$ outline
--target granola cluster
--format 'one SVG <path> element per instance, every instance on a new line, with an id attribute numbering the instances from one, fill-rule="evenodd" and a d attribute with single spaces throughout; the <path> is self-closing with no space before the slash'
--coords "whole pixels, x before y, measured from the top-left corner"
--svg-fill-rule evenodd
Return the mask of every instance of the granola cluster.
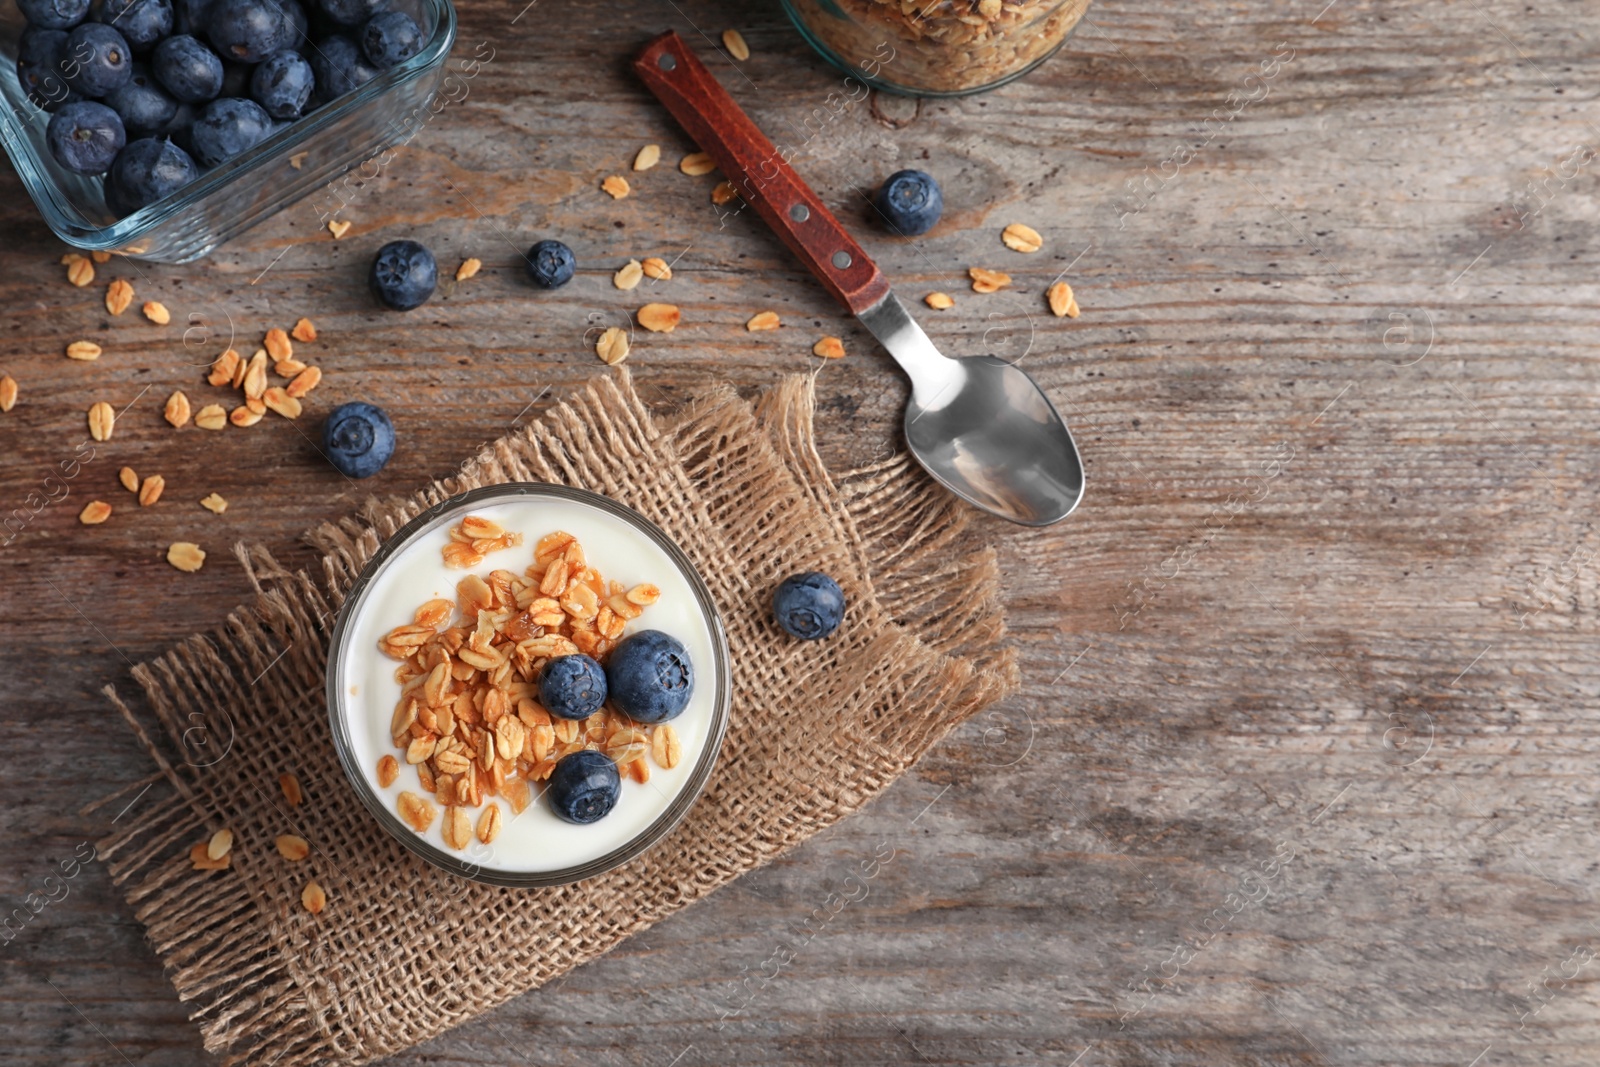
<path id="1" fill-rule="evenodd" d="M 871 79 L 922 92 L 953 93 L 981 89 L 1016 74 L 1049 55 L 1084 16 L 1090 0 L 788 0 L 810 31 L 838 57 Z"/>
<path id="2" fill-rule="evenodd" d="M 548 779 L 561 757 L 590 748 L 613 758 L 623 776 L 648 782 L 651 762 L 669 769 L 681 760 L 681 745 L 670 723 L 650 727 L 627 718 L 609 704 L 582 722 L 552 716 L 538 701 L 538 680 L 549 659 L 581 652 L 603 662 L 626 628 L 661 596 L 656 585 L 607 582 L 587 560 L 581 544 L 570 534 L 556 531 L 537 541 L 533 563 L 520 574 L 497 568 L 485 576 L 468 573 L 457 585 L 457 600 L 432 599 L 419 607 L 412 623 L 393 629 L 379 641 L 380 652 L 401 662 L 394 675 L 403 688 L 391 721 L 391 739 L 418 776 L 421 793 L 401 791 L 396 811 L 415 831 L 426 831 L 444 806 L 444 839 L 453 849 L 466 849 L 475 834 L 469 809 L 478 809 L 476 837 L 490 844 L 501 830 L 503 815 L 494 797 L 504 798 L 515 816 L 532 803 L 531 783 Z M 450 566 L 473 566 L 489 553 L 522 544 L 521 536 L 479 516 L 467 516 L 453 529 L 443 557 Z M 386 754 L 378 766 L 378 780 L 385 788 L 398 779 L 399 761 Z"/>

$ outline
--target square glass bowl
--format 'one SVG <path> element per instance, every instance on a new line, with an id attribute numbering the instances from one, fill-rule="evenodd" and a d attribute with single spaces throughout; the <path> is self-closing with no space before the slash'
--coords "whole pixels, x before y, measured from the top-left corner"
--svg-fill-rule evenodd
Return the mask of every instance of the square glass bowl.
<path id="1" fill-rule="evenodd" d="M 363 568 L 341 607 L 329 647 L 326 695 L 334 746 L 350 784 L 375 820 L 413 854 L 451 873 L 480 882 L 511 887 L 553 886 L 594 876 L 633 860 L 666 836 L 687 815 L 710 778 L 729 723 L 731 704 L 731 662 L 725 629 L 712 596 L 690 560 L 663 531 L 630 508 L 588 490 L 541 483 L 511 483 L 472 490 L 431 507 L 391 536 Z M 442 837 L 446 805 L 421 787 L 419 774 L 391 738 L 392 717 L 403 690 L 394 673 L 399 663 L 378 651 L 378 640 L 396 627 L 411 623 L 418 606 L 433 598 L 457 599 L 457 583 L 471 573 L 484 577 L 492 568 L 522 574 L 540 537 L 561 530 L 576 536 L 591 567 L 628 587 L 647 582 L 658 586 L 661 597 L 624 631 L 626 635 L 657 628 L 685 643 L 694 672 L 694 688 L 687 707 L 671 722 L 683 748 L 680 760 L 669 770 L 653 763 L 646 783 L 623 776 L 621 796 L 612 812 L 591 824 L 577 825 L 556 818 L 541 781 L 530 782 L 535 799 L 515 815 L 504 798 L 484 795 L 484 808 L 463 808 L 475 828 L 488 804 L 501 806 L 502 828 L 489 845 L 474 837 L 465 849 L 450 848 Z M 497 550 L 471 569 L 447 569 L 440 551 L 451 542 L 450 530 L 471 513 L 524 535 L 523 545 Z M 400 792 L 409 791 L 434 804 L 436 815 L 426 831 L 416 832 L 396 812 Z M 387 787 L 378 782 L 376 764 L 387 754 L 399 761 L 399 776 Z"/>
<path id="2" fill-rule="evenodd" d="M 395 0 L 391 7 L 411 15 L 422 29 L 426 44 L 418 54 L 373 78 L 370 82 L 279 130 L 251 150 L 206 173 L 165 200 L 119 219 L 106 207 L 103 176 L 79 176 L 57 165 L 44 140 L 49 116 L 29 101 L 17 77 L 17 42 L 26 23 L 13 0 L 0 0 L 0 142 L 50 228 L 68 244 L 87 251 L 108 251 L 157 262 L 182 263 L 201 258 L 231 238 L 383 151 L 410 138 L 428 121 L 456 33 L 456 12 L 450 0 Z M 290 163 L 303 152 L 298 169 Z"/>

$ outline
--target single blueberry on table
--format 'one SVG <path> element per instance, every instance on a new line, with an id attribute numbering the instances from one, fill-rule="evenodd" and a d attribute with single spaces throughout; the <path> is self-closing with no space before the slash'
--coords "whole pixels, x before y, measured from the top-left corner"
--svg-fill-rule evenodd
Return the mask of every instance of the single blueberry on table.
<path id="1" fill-rule="evenodd" d="M 331 101 L 352 91 L 375 76 L 377 71 L 365 62 L 358 45 L 349 37 L 342 35 L 332 35 L 319 42 L 309 56 L 315 77 L 317 94 L 324 102 Z"/>
<path id="2" fill-rule="evenodd" d="M 602 752 L 585 749 L 566 755 L 556 765 L 550 776 L 548 794 L 555 814 L 566 821 L 578 824 L 592 824 L 610 813 L 620 796 L 621 776 L 615 762 Z"/>
<path id="3" fill-rule="evenodd" d="M 250 84 L 250 95 L 274 119 L 296 119 L 302 114 L 314 87 L 314 76 L 310 64 L 296 51 L 286 49 L 275 53 L 254 68 Z"/>
<path id="4" fill-rule="evenodd" d="M 48 112 L 54 112 L 64 105 L 82 98 L 67 85 L 61 66 L 66 53 L 68 34 L 65 30 L 43 29 L 31 26 L 23 31 L 18 42 L 17 70 L 19 82 L 32 103 Z"/>
<path id="5" fill-rule="evenodd" d="M 53 156 L 62 167 L 79 174 L 93 175 L 106 172 L 126 142 L 125 128 L 117 113 L 106 105 L 91 101 L 81 101 L 65 105 L 51 117 L 46 132 L 47 143 Z"/>
<path id="6" fill-rule="evenodd" d="M 255 64 L 277 50 L 293 46 L 295 31 L 288 14 L 276 0 L 217 0 L 210 12 L 209 37 L 213 47 L 223 59 Z"/>
<path id="7" fill-rule="evenodd" d="M 420 28 L 409 15 L 398 11 L 388 11 L 376 15 L 367 22 L 361 31 L 360 42 L 367 60 L 375 67 L 381 70 L 393 67 L 417 54 L 421 50 L 423 42 Z"/>
<path id="8" fill-rule="evenodd" d="M 326 456 L 341 473 L 353 478 L 365 478 L 377 474 L 392 456 L 395 444 L 395 432 L 391 421 L 382 409 L 364 402 L 349 402 L 338 407 L 329 416 L 324 428 L 323 445 Z"/>
<path id="9" fill-rule="evenodd" d="M 132 52 L 122 35 L 113 27 L 100 23 L 82 23 L 69 33 L 62 65 L 69 88 L 87 97 L 102 97 L 123 85 L 131 77 Z"/>
<path id="10" fill-rule="evenodd" d="M 117 29 L 135 52 L 144 52 L 172 33 L 175 15 L 170 0 L 104 0 L 99 20 Z"/>
<path id="11" fill-rule="evenodd" d="M 147 67 L 136 63 L 129 81 L 104 99 L 105 104 L 113 109 L 121 120 L 128 136 L 138 138 L 166 132 L 177 115 L 179 104 L 156 81 Z"/>
<path id="12" fill-rule="evenodd" d="M 606 674 L 596 660 L 584 654 L 573 654 L 554 658 L 547 663 L 541 675 L 539 684 L 540 702 L 552 715 L 565 719 L 585 720 L 601 708 L 608 695 Z"/>
<path id="13" fill-rule="evenodd" d="M 271 117 L 255 101 L 230 97 L 222 97 L 208 104 L 196 119 L 190 132 L 194 156 L 205 167 L 215 167 L 249 150 L 272 134 Z"/>
<path id="14" fill-rule="evenodd" d="M 677 639 L 661 631 L 645 630 L 624 638 L 612 651 L 605 669 L 610 699 L 616 708 L 638 722 L 656 724 L 675 718 L 687 707 L 694 686 L 694 670 L 686 647 Z"/>
<path id="15" fill-rule="evenodd" d="M 941 217 L 943 205 L 942 192 L 936 180 L 925 172 L 907 169 L 892 174 L 879 189 L 873 202 L 891 230 L 902 236 L 918 236 L 931 230 Z"/>
<path id="16" fill-rule="evenodd" d="M 782 628 L 795 637 L 808 640 L 825 638 L 835 632 L 843 619 L 845 604 L 843 592 L 835 580 L 819 572 L 806 572 L 789 577 L 778 586 L 773 597 L 774 616 Z"/>
<path id="17" fill-rule="evenodd" d="M 193 36 L 179 34 L 168 38 L 156 47 L 151 58 L 151 69 L 158 82 L 179 102 L 197 104 L 209 101 L 217 97 L 221 89 L 224 76 L 223 64 L 218 56 Z"/>
<path id="18" fill-rule="evenodd" d="M 332 22 L 345 27 L 360 27 L 375 15 L 387 7 L 386 0 L 320 0 L 319 5 L 322 12 Z"/>
<path id="19" fill-rule="evenodd" d="M 546 289 L 555 289 L 567 283 L 574 275 L 576 266 L 574 254 L 569 247 L 560 241 L 547 239 L 535 243 L 529 250 L 526 257 L 528 271 L 535 284 Z"/>
<path id="20" fill-rule="evenodd" d="M 83 22 L 90 12 L 91 0 L 17 0 L 18 7 L 29 24 L 43 29 L 68 30 Z"/>
<path id="21" fill-rule="evenodd" d="M 165 139 L 143 138 L 129 143 L 117 156 L 106 178 L 106 193 L 108 204 L 118 215 L 127 215 L 163 199 L 199 176 L 199 169 L 186 152 Z"/>
<path id="22" fill-rule="evenodd" d="M 437 279 L 436 262 L 431 252 L 417 241 L 399 240 L 384 245 L 375 256 L 369 276 L 369 284 L 375 296 L 386 306 L 395 310 L 411 310 L 425 303 L 434 292 Z"/>

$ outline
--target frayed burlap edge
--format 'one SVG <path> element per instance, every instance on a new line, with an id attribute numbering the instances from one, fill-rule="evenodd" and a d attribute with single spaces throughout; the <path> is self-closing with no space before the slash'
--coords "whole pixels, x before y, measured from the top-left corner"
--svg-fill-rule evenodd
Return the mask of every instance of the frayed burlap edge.
<path id="1" fill-rule="evenodd" d="M 132 672 L 148 703 L 156 732 L 108 687 L 108 695 L 156 761 L 171 791 L 99 847 L 211 1049 L 231 1063 L 364 1063 L 415 1044 L 575 967 L 849 814 L 886 787 L 953 726 L 1016 687 L 1014 658 L 1005 648 L 993 551 L 961 552 L 964 513 L 903 456 L 832 480 L 813 447 L 811 380 L 789 378 L 751 404 L 716 388 L 664 419 L 651 417 L 624 374 L 591 383 L 532 426 L 488 446 L 457 473 L 406 499 L 370 502 L 359 519 L 321 526 L 307 536 L 323 554 L 321 579 L 282 568 L 263 547 L 236 549 L 258 595 L 210 635 L 198 635 Z M 467 488 L 511 480 L 554 481 L 597 489 L 630 504 L 667 530 L 694 560 L 725 614 L 735 668 L 733 719 L 715 776 L 687 820 L 651 852 L 622 868 L 575 886 L 525 892 L 482 886 L 440 873 L 411 856 L 370 820 L 344 781 L 328 740 L 322 691 L 327 635 L 344 592 L 384 539 L 421 510 Z M 772 625 L 764 601 L 776 579 L 805 566 L 838 576 L 852 602 L 845 629 L 828 642 L 799 647 Z M 186 848 L 225 824 L 235 830 L 234 866 L 219 873 L 190 871 Z M 313 858 L 291 869 L 274 854 L 269 841 L 287 831 L 313 841 Z M 298 908 L 299 887 L 313 876 L 329 890 L 330 908 L 316 918 Z M 309 800 L 290 810 L 275 784 L 284 769 L 296 772 Z"/>

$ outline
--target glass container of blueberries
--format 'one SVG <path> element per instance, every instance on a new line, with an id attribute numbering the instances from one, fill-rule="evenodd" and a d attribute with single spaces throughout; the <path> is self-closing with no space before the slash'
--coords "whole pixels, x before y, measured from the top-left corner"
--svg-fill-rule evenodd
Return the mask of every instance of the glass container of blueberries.
<path id="1" fill-rule="evenodd" d="M 181 264 L 203 257 L 232 237 L 328 184 L 348 170 L 415 136 L 439 108 L 437 99 L 457 27 L 452 0 L 0 0 L 0 141 L 50 228 L 71 246 Z M 468 60 L 469 78 L 487 57 Z"/>

